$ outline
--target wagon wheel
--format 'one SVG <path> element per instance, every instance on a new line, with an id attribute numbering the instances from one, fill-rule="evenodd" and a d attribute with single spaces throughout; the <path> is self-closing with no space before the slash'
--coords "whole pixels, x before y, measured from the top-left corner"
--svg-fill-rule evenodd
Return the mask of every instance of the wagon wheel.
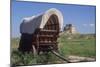
<path id="1" fill-rule="evenodd" d="M 34 45 L 32 45 L 32 49 L 34 49 L 32 51 L 35 57 L 37 54 L 37 53 L 36 49 Z"/>

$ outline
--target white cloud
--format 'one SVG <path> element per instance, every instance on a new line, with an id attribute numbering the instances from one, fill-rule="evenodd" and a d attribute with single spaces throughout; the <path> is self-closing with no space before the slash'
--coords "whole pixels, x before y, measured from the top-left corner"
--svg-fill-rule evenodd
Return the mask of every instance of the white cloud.
<path id="1" fill-rule="evenodd" d="M 83 24 L 83 26 L 87 26 L 87 24 Z"/>
<path id="2" fill-rule="evenodd" d="M 93 24 L 83 24 L 83 26 L 88 27 L 86 26 L 90 27 L 94 27 L 96 25 L 92 23 Z"/>
<path id="3" fill-rule="evenodd" d="M 90 24 L 90 27 L 94 27 L 96 25 L 94 24 Z"/>

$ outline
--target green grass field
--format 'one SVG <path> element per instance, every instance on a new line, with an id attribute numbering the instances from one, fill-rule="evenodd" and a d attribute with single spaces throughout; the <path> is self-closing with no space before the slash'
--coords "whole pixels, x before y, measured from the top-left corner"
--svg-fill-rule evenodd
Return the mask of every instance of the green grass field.
<path id="1" fill-rule="evenodd" d="M 90 57 L 95 57 L 96 53 L 96 45 L 95 36 L 94 38 L 92 34 L 91 36 L 89 35 L 76 35 L 71 37 L 71 36 L 70 34 L 71 39 L 67 39 L 69 38 L 67 34 L 67 37 L 66 35 L 62 35 L 59 39 L 58 42 L 59 40 L 59 44 L 60 46 L 59 47 L 61 52 L 64 56 L 73 55 L 83 56 Z"/>
<path id="2" fill-rule="evenodd" d="M 96 56 L 96 44 L 95 35 L 91 34 L 84 34 L 78 35 L 80 34 L 75 35 L 71 35 L 61 34 L 59 38 L 58 39 L 59 45 L 58 43 L 59 47 L 58 45 L 59 49 L 59 53 L 66 58 L 71 55 L 82 56 L 86 57 L 90 57 L 95 58 Z M 54 63 L 63 63 L 63 61 L 54 55 L 50 53 L 47 55 L 43 54 L 41 55 L 33 56 L 33 54 L 31 53 L 28 54 L 28 53 L 23 54 L 17 50 L 19 42 L 20 39 L 18 38 L 12 38 L 11 41 L 11 63 L 17 65 L 24 65 L 39 64 L 47 64 L 51 63 L 49 64 Z M 47 59 L 49 60 L 46 60 Z"/>

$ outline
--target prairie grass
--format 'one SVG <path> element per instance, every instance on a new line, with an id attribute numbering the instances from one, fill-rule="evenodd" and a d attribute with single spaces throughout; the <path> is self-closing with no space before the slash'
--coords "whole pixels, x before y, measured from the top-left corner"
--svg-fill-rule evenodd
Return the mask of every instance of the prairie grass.
<path id="1" fill-rule="evenodd" d="M 68 35 L 62 34 L 58 39 L 59 44 L 58 42 L 59 47 L 58 45 L 59 49 L 59 53 L 66 58 L 71 55 L 74 55 L 87 57 L 91 57 L 95 58 L 96 56 L 96 44 L 95 35 L 93 34 L 89 34 L 73 35 Z M 19 45 L 19 42 L 20 38 L 12 38 L 11 41 L 11 64 L 14 65 L 28 65 L 43 64 L 52 64 L 59 63 L 63 63 L 63 61 L 51 53 L 50 52 L 47 54 L 42 54 L 34 56 L 31 52 L 29 53 L 24 53 L 24 54 L 18 51 L 17 49 Z"/>

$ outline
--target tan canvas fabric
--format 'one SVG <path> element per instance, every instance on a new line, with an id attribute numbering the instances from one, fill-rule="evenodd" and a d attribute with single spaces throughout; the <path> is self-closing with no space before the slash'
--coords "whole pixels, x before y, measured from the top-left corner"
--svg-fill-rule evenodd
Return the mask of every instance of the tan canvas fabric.
<path id="1" fill-rule="evenodd" d="M 60 30 L 62 29 L 63 23 L 63 18 L 62 13 L 58 10 L 54 8 L 52 8 L 48 10 L 42 14 L 35 16 L 25 18 L 24 17 L 20 26 L 20 33 L 26 33 L 30 34 L 34 33 L 35 29 L 38 28 L 44 28 L 44 27 L 51 15 L 55 14 L 58 18 Z"/>

